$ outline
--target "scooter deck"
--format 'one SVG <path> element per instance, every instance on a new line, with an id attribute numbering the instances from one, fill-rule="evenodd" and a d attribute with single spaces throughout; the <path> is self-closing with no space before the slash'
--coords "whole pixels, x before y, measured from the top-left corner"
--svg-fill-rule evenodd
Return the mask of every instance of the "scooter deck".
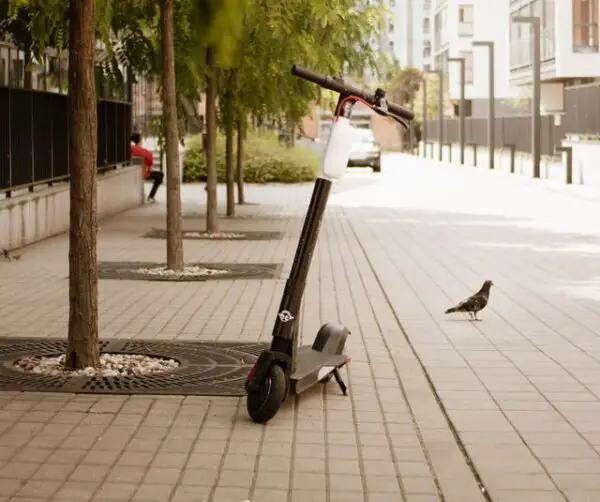
<path id="1" fill-rule="evenodd" d="M 318 351 L 307 345 L 299 347 L 297 352 L 296 367 L 294 372 L 290 378 L 294 380 L 300 380 L 308 376 L 313 373 L 317 373 L 323 366 L 329 366 L 339 368 L 345 365 L 349 360 L 348 356 L 344 354 L 329 354 Z"/>

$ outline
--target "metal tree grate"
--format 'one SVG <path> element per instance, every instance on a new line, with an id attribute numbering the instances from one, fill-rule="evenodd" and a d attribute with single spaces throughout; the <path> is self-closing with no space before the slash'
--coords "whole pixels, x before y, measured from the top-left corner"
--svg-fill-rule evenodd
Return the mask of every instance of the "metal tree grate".
<path id="1" fill-rule="evenodd" d="M 237 241 L 258 241 L 279 240 L 283 238 L 283 233 L 278 231 L 243 231 L 229 230 L 220 232 L 213 235 L 207 233 L 203 230 L 182 230 L 182 238 L 192 240 Z M 166 230 L 160 229 L 151 229 L 142 237 L 156 239 L 166 239 L 167 234 Z"/>
<path id="2" fill-rule="evenodd" d="M 252 365 L 262 350 L 269 346 L 264 343 L 224 342 L 219 343 L 137 340 L 104 340 L 99 343 L 101 353 L 145 355 L 177 360 L 182 365 L 173 371 L 148 375 L 114 376 L 107 377 L 91 376 L 68 377 L 63 375 L 49 376 L 24 372 L 12 366 L 16 360 L 27 357 L 60 355 L 66 351 L 67 341 L 62 339 L 44 339 L 6 338 L 0 340 L 0 391 L 15 391 L 58 392 L 100 394 L 143 394 L 221 396 L 243 396 L 245 379 Z"/>
<path id="3" fill-rule="evenodd" d="M 281 264 L 229 263 L 190 263 L 185 266 L 228 271 L 224 274 L 204 275 L 183 274 L 179 275 L 166 275 L 150 274 L 139 271 L 139 269 L 165 267 L 165 263 L 147 262 L 100 262 L 98 278 L 104 279 L 139 280 L 145 281 L 188 282 L 242 279 L 280 279 Z"/>

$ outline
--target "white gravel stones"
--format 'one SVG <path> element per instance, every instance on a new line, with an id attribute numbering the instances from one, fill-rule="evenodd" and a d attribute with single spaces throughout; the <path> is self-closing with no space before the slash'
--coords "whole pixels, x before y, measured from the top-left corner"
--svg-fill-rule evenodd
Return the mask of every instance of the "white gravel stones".
<path id="1" fill-rule="evenodd" d="M 181 364 L 175 360 L 132 354 L 114 354 L 106 353 L 100 355 L 100 368 L 96 369 L 91 367 L 76 370 L 72 370 L 64 368 L 65 355 L 55 356 L 34 356 L 21 359 L 14 363 L 14 367 L 22 371 L 43 375 L 54 376 L 62 375 L 75 377 L 80 376 L 132 376 L 145 375 L 168 372 L 177 369 Z"/>
<path id="2" fill-rule="evenodd" d="M 185 237 L 197 238 L 216 239 L 241 239 L 245 237 L 245 234 L 241 233 L 229 232 L 216 232 L 212 233 L 192 231 L 185 231 L 184 234 Z"/>
<path id="3" fill-rule="evenodd" d="M 163 266 L 156 266 L 158 267 L 144 268 L 140 268 L 135 270 L 136 273 L 157 276 L 185 277 L 196 276 L 206 276 L 225 275 L 231 273 L 227 270 L 219 269 L 213 269 L 197 266 L 185 266 L 181 271 L 170 270 Z"/>

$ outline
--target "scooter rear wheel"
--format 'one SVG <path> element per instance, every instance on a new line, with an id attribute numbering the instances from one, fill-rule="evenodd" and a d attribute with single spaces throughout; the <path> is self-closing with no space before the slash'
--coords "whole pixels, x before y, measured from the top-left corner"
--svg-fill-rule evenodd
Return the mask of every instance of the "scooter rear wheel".
<path id="1" fill-rule="evenodd" d="M 281 366 L 276 364 L 272 364 L 262 387 L 258 392 L 249 392 L 247 395 L 247 410 L 250 417 L 255 423 L 265 423 L 275 416 L 281 405 L 285 396 L 286 388 L 285 373 Z"/>

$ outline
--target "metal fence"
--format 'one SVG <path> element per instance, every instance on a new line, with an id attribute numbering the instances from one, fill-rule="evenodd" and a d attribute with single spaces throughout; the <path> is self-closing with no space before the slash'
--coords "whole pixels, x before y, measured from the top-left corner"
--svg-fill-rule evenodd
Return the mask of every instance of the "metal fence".
<path id="1" fill-rule="evenodd" d="M 63 94 L 10 87 L 0 87 L 0 192 L 9 198 L 12 190 L 29 188 L 31 192 L 34 186 L 68 179 L 70 172 L 69 149 L 68 97 Z M 114 100 L 102 100 L 97 103 L 98 137 L 97 166 L 102 169 L 114 165 L 127 162 L 129 158 L 129 139 L 131 127 L 131 103 Z"/>
<path id="2" fill-rule="evenodd" d="M 586 134 L 593 135 L 600 134 L 600 83 L 586 85 L 565 89 L 565 114 L 561 116 L 561 122 L 559 126 L 554 126 L 554 116 L 543 116 L 541 122 L 541 129 L 540 134 L 542 155 L 554 156 L 556 149 L 567 134 Z M 495 120 L 495 148 L 500 149 L 512 144 L 517 151 L 530 152 L 532 143 L 532 130 L 531 115 L 524 116 L 498 117 Z M 487 118 L 476 118 L 466 117 L 465 122 L 465 143 L 487 146 Z M 446 118 L 443 122 L 443 134 L 444 142 L 453 143 L 459 143 L 459 118 Z M 436 120 L 427 120 L 427 136 L 426 141 L 438 141 L 438 124 Z"/>

